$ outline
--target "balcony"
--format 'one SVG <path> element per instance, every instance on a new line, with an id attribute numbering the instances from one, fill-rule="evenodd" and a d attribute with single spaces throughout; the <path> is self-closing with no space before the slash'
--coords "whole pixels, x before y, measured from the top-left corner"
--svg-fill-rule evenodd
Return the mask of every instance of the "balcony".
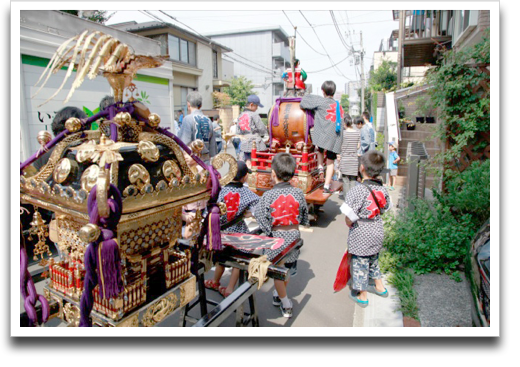
<path id="1" fill-rule="evenodd" d="M 451 48 L 453 29 L 454 26 L 453 11 L 449 10 L 409 10 L 405 12 L 405 21 L 403 47 L 403 67 L 411 67 L 433 65 L 437 62 L 436 53 L 436 48 L 443 47 Z M 394 20 L 398 19 L 401 13 L 393 10 Z"/>

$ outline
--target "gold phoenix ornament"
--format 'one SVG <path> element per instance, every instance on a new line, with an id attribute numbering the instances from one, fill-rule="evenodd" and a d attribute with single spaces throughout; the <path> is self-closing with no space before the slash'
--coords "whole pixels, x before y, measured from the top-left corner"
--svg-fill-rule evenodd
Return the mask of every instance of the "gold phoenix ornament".
<path id="1" fill-rule="evenodd" d="M 135 143 L 118 142 L 116 143 L 102 134 L 98 145 L 93 139 L 75 148 L 78 152 L 76 159 L 80 163 L 90 159 L 94 162 L 98 162 L 99 167 L 103 168 L 106 164 L 110 164 L 119 161 L 123 161 L 123 158 L 119 152 L 120 147 L 135 146 Z"/>
<path id="2" fill-rule="evenodd" d="M 43 256 L 46 252 L 49 257 L 52 256 L 49 247 L 46 242 L 46 237 L 49 237 L 49 232 L 48 227 L 43 220 L 40 213 L 37 210 L 33 215 L 33 221 L 30 223 L 31 227 L 29 230 L 29 236 L 28 238 L 31 242 L 33 234 L 38 236 L 38 241 L 35 246 L 34 251 L 34 255 L 33 260 L 37 261 L 39 255 L 41 258 L 39 265 L 43 267 L 49 263 Z"/>
<path id="3" fill-rule="evenodd" d="M 113 89 L 116 102 L 122 101 L 124 89 L 130 86 L 132 80 L 139 69 L 160 67 L 169 56 L 150 56 L 133 54 L 131 47 L 111 36 L 98 31 L 89 33 L 87 29 L 82 33 L 65 41 L 54 54 L 35 86 L 44 80 L 40 87 L 32 97 L 34 98 L 43 88 L 52 74 L 56 74 L 63 67 L 67 67 L 67 71 L 62 83 L 53 94 L 38 107 L 53 99 L 63 88 L 75 67 L 77 71 L 75 79 L 64 102 L 67 103 L 76 89 L 80 87 L 86 77 L 92 80 L 101 72 L 108 80 Z"/>

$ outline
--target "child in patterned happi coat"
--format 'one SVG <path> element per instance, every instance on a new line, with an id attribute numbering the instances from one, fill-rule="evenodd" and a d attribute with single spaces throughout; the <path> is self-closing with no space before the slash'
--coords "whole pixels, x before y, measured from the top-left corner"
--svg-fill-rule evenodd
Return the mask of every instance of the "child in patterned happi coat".
<path id="1" fill-rule="evenodd" d="M 326 164 L 324 188 L 324 193 L 331 193 L 330 188 L 334 172 L 334 162 L 341 151 L 341 147 L 343 139 L 343 135 L 342 120 L 344 115 L 344 111 L 338 101 L 334 100 L 334 95 L 336 91 L 336 84 L 332 81 L 325 81 L 321 86 L 323 97 L 318 95 L 305 95 L 300 102 L 300 107 L 303 109 L 314 110 L 314 126 L 310 131 L 313 143 L 318 149 L 318 167 L 320 171 L 323 171 L 324 158 L 326 158 Z"/>
<path id="2" fill-rule="evenodd" d="M 241 138 L 240 149 L 240 159 L 245 161 L 249 168 L 251 164 L 251 153 L 253 146 L 253 141 L 256 145 L 256 151 L 264 151 L 268 149 L 263 139 L 263 137 L 268 134 L 267 128 L 262 121 L 257 111 L 259 107 L 264 107 L 260 102 L 258 95 L 249 95 L 247 99 L 247 104 L 244 111 L 240 115 L 238 118 L 237 131 L 237 136 Z"/>
<path id="3" fill-rule="evenodd" d="M 378 263 L 378 257 L 383 245 L 384 233 L 381 215 L 391 207 L 390 197 L 382 182 L 376 179 L 385 166 L 385 159 L 381 152 L 374 150 L 370 150 L 360 158 L 360 171 L 363 179 L 362 184 L 352 187 L 345 195 L 345 201 L 340 208 L 341 212 L 346 216 L 345 221 L 349 229 L 349 233 L 347 243 L 349 252 L 352 256 L 351 261 L 352 290 L 349 296 L 356 303 L 363 308 L 368 306 L 367 291 L 382 297 L 388 297 L 388 292 L 383 283 Z M 369 284 L 369 278 L 374 279 L 375 286 Z"/>
<path id="4" fill-rule="evenodd" d="M 291 186 L 289 182 L 295 173 L 296 163 L 292 155 L 285 153 L 278 153 L 272 160 L 271 178 L 275 183 L 274 187 L 263 194 L 255 210 L 255 217 L 262 231 L 268 236 L 284 239 L 284 245 L 274 250 L 266 250 L 265 254 L 270 261 L 296 240 L 300 238 L 299 225 L 309 225 L 307 204 L 302 190 Z M 273 305 L 279 306 L 283 316 L 288 318 L 292 317 L 292 310 L 293 306 L 287 295 L 288 281 L 275 280 L 275 290 L 273 294 Z M 296 250 L 285 261 L 285 267 L 291 269 L 295 275 L 296 265 L 300 250 Z"/>
<path id="5" fill-rule="evenodd" d="M 248 174 L 252 172 L 243 161 L 237 161 L 237 174 L 231 182 L 222 188 L 219 194 L 218 202 L 224 202 L 226 206 L 226 213 L 220 217 L 221 232 L 225 233 L 250 233 L 244 218 L 252 217 L 255 207 L 261 198 L 243 185 L 247 180 Z M 239 269 L 233 268 L 231 276 L 227 287 L 220 286 L 220 281 L 225 269 L 223 265 L 217 264 L 215 269 L 214 278 L 204 282 L 206 288 L 217 290 L 225 297 L 229 296 L 233 291 L 238 280 L 239 274 Z"/>

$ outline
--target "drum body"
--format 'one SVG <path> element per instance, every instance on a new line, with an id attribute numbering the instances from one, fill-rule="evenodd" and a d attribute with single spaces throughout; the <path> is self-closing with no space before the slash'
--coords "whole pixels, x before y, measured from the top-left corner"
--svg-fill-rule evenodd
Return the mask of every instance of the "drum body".
<path id="1" fill-rule="evenodd" d="M 300 102 L 281 102 L 278 111 L 278 119 L 273 119 L 270 111 L 269 119 L 271 138 L 271 150 L 275 151 L 280 148 L 285 148 L 289 146 L 296 149 L 301 150 L 304 144 L 308 146 L 312 145 L 311 138 L 309 132 L 308 120 L 306 112 L 300 108 Z"/>

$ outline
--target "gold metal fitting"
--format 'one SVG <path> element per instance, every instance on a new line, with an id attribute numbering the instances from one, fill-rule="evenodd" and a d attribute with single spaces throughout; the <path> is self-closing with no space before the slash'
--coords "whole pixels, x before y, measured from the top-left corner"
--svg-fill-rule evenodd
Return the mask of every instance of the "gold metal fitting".
<path id="1" fill-rule="evenodd" d="M 52 140 L 52 136 L 51 133 L 45 130 L 43 130 L 38 133 L 37 138 L 38 143 L 43 147 L 49 142 Z"/>
<path id="2" fill-rule="evenodd" d="M 225 203 L 221 202 L 217 203 L 219 207 L 221 214 L 221 215 L 225 215 L 227 212 L 227 208 Z"/>
<path id="3" fill-rule="evenodd" d="M 131 115 L 127 112 L 120 112 L 114 117 L 114 121 L 120 125 L 129 124 L 131 123 L 132 119 Z"/>
<path id="4" fill-rule="evenodd" d="M 89 223 L 79 229 L 78 235 L 81 240 L 86 243 L 90 243 L 96 241 L 99 237 L 101 235 L 101 231 L 99 227 L 95 224 L 91 223 Z"/>
<path id="5" fill-rule="evenodd" d="M 159 115 L 155 113 L 151 113 L 148 117 L 149 123 L 153 128 L 158 127 L 161 121 L 161 119 Z"/>
<path id="6" fill-rule="evenodd" d="M 42 218 L 40 213 L 37 211 L 35 211 L 33 215 L 33 221 L 29 224 L 34 227 L 39 227 L 45 225 L 45 223 Z"/>
<path id="7" fill-rule="evenodd" d="M 198 138 L 191 143 L 190 142 L 189 147 L 192 151 L 192 153 L 197 154 L 195 155 L 200 155 L 200 154 L 204 148 L 204 142 Z"/>
<path id="8" fill-rule="evenodd" d="M 80 119 L 75 117 L 70 117 L 72 118 L 67 119 L 65 123 L 65 127 L 69 132 L 74 133 L 80 130 L 82 125 Z"/>

